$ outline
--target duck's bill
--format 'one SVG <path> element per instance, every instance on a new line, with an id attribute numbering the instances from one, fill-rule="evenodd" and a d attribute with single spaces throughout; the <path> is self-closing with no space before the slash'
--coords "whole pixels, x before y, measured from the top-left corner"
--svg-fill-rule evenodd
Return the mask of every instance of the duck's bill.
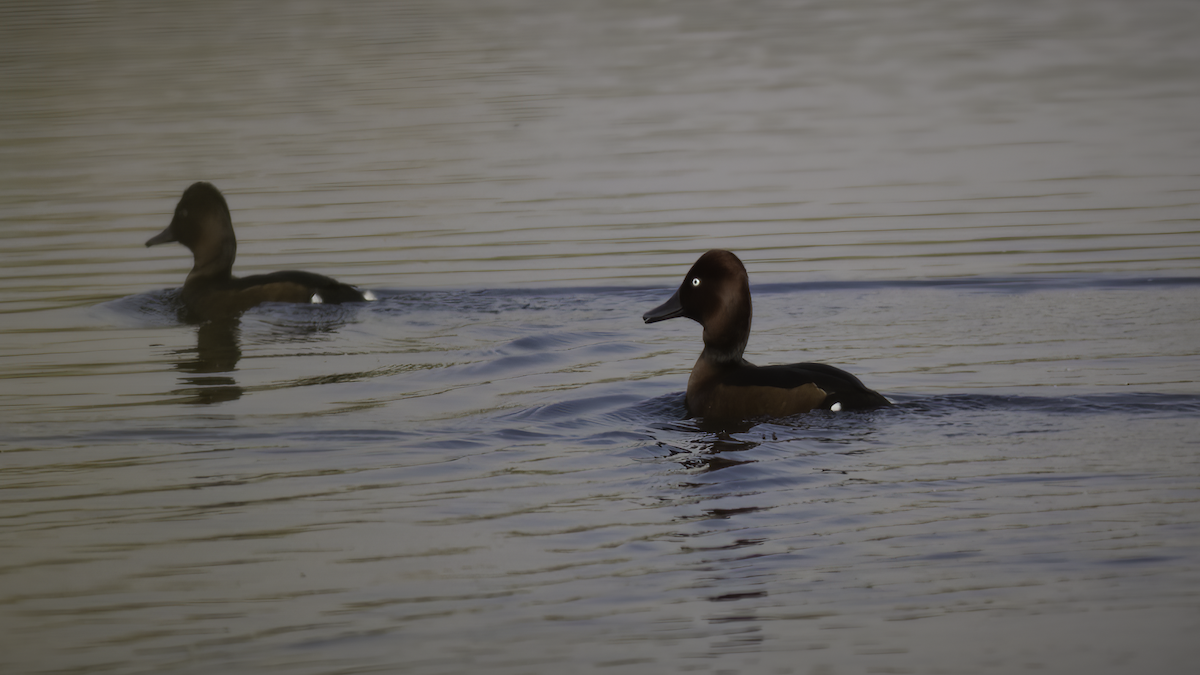
<path id="1" fill-rule="evenodd" d="M 678 291 L 673 296 L 661 305 L 647 312 L 643 316 L 644 322 L 648 324 L 678 317 L 683 315 L 684 310 L 682 306 Z"/>
<path id="2" fill-rule="evenodd" d="M 152 246 L 159 244 L 177 241 L 169 225 L 167 228 L 157 235 L 148 240 L 145 244 L 146 248 Z"/>

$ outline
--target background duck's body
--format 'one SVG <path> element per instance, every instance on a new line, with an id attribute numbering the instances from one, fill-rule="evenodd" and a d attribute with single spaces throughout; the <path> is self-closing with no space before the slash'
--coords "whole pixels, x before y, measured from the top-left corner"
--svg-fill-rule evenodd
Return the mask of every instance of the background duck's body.
<path id="1" fill-rule="evenodd" d="M 193 252 L 194 264 L 181 289 L 180 298 L 188 312 L 201 320 L 235 315 L 264 302 L 319 303 L 361 302 L 373 299 L 373 295 L 323 275 L 300 271 L 283 271 L 239 278 L 232 274 L 237 245 L 227 203 L 215 186 L 205 182 L 196 182 L 185 191 L 176 208 L 171 223 L 160 233 L 146 242 L 147 247 L 170 242 L 180 242 Z"/>

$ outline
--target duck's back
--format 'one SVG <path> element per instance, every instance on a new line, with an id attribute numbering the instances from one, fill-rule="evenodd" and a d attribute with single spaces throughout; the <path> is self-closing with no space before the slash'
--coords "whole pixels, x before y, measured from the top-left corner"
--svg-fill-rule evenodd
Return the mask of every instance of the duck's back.
<path id="1" fill-rule="evenodd" d="M 237 286 L 245 292 L 259 294 L 263 297 L 262 302 L 274 301 L 283 302 L 311 302 L 337 304 L 348 302 L 362 302 L 369 299 L 363 291 L 353 286 L 339 282 L 329 277 L 311 272 L 289 270 L 265 274 L 254 275 L 234 280 Z"/>
<path id="2" fill-rule="evenodd" d="M 300 271 L 283 271 L 272 273 L 222 279 L 189 278 L 183 288 L 181 297 L 191 316 L 199 321 L 236 315 L 260 304 L 269 302 L 337 304 L 347 302 L 361 302 L 371 299 L 363 291 L 320 274 Z"/>
<path id="3" fill-rule="evenodd" d="M 804 363 L 759 367 L 743 360 L 738 364 L 719 364 L 707 361 L 702 357 L 693 369 L 685 396 L 690 415 L 712 420 L 741 420 L 762 417 L 784 417 L 808 412 L 815 409 L 862 410 L 891 405 L 886 398 L 865 386 L 853 375 L 835 367 L 818 363 Z"/>
<path id="4" fill-rule="evenodd" d="M 818 408 L 829 408 L 836 404 L 841 404 L 841 410 L 867 409 L 891 405 L 888 400 L 877 392 L 868 388 L 854 375 L 831 365 L 820 363 L 797 363 L 796 364 L 765 366 L 748 366 L 732 371 L 726 379 L 726 383 L 735 386 L 759 386 L 790 390 L 810 383 L 825 392 L 826 398 Z"/>

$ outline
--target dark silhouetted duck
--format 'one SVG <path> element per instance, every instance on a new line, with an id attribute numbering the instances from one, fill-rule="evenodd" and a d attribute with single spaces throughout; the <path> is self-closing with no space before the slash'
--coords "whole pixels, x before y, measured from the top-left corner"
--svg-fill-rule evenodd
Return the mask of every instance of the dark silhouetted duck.
<path id="1" fill-rule="evenodd" d="M 891 405 L 886 398 L 865 386 L 853 375 L 829 365 L 812 363 L 756 367 L 742 357 L 750 335 L 752 312 L 748 276 L 744 265 L 732 252 L 712 249 L 701 256 L 688 272 L 676 293 L 662 305 L 643 315 L 644 322 L 651 323 L 682 316 L 698 322 L 703 328 L 704 348 L 691 373 L 686 392 L 688 414 L 708 420 L 746 420 L 761 417 L 782 417 L 818 409 L 841 410 L 859 410 Z"/>
<path id="2" fill-rule="evenodd" d="M 193 317 L 201 320 L 235 315 L 264 302 L 319 303 L 361 302 L 375 299 L 373 294 L 316 273 L 297 271 L 283 271 L 240 278 L 232 275 L 237 244 L 227 203 L 218 189 L 208 182 L 196 182 L 185 190 L 176 208 L 171 223 L 160 233 L 146 242 L 146 247 L 169 242 L 180 242 L 193 252 L 194 264 L 183 285 L 180 296 L 185 308 Z"/>

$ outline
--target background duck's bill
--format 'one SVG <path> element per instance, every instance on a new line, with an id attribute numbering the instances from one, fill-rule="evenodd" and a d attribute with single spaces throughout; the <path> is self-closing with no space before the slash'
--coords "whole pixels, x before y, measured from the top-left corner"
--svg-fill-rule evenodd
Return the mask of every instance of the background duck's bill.
<path id="1" fill-rule="evenodd" d="M 170 227 L 169 226 L 161 232 L 150 239 L 144 245 L 148 247 L 163 243 L 167 243 L 177 241 Z"/>

